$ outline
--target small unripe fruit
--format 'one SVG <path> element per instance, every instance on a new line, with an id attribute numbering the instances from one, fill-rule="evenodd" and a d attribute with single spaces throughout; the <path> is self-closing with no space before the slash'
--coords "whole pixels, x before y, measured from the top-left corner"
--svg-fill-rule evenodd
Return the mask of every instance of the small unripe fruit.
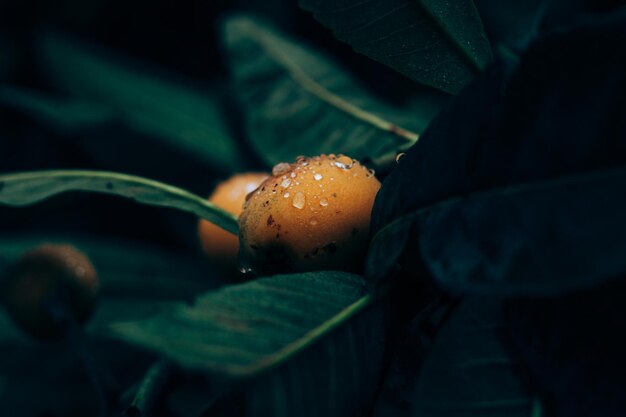
<path id="1" fill-rule="evenodd" d="M 292 272 L 318 270 L 331 270 L 360 271 L 367 248 L 371 212 L 376 194 L 381 186 L 373 172 L 351 158 L 343 155 L 322 155 L 310 158 L 300 157 L 293 163 L 282 163 L 275 166 L 271 177 L 250 195 L 239 220 L 240 232 L 240 255 L 242 264 L 260 273 Z"/>
<path id="2" fill-rule="evenodd" d="M 59 244 L 44 244 L 26 253 L 9 271 L 2 284 L 2 300 L 8 313 L 19 327 L 37 339 L 52 339 L 64 337 L 68 319 L 82 325 L 91 315 L 95 306 L 99 286 L 99 282 L 95 269 L 85 254 L 72 246 Z"/>
<path id="3" fill-rule="evenodd" d="M 238 237 L 205 220 L 200 220 L 198 228 L 199 237 L 203 249 L 208 258 L 217 266 L 226 272 L 237 272 L 237 256 L 239 249 L 239 242 Z M 243 208 L 246 196 L 257 188 L 269 175 L 265 173 L 245 173 L 235 175 L 219 184 L 209 197 L 209 201 L 226 211 L 239 216 Z"/>

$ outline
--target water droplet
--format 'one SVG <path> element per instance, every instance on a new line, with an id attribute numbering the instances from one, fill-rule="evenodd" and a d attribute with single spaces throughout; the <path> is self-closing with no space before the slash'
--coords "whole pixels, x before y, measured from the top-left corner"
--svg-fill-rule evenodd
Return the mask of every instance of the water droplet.
<path id="1" fill-rule="evenodd" d="M 246 184 L 245 189 L 246 193 L 250 193 L 260 188 L 260 185 L 258 185 L 255 183 L 248 183 L 250 184 Z"/>
<path id="2" fill-rule="evenodd" d="M 278 176 L 283 174 L 287 172 L 291 167 L 289 163 L 282 162 L 275 165 L 272 169 L 272 175 L 274 176 Z"/>
<path id="3" fill-rule="evenodd" d="M 302 155 L 296 157 L 296 163 L 301 163 L 305 161 L 306 159 L 306 157 Z"/>
<path id="4" fill-rule="evenodd" d="M 244 275 L 249 275 L 254 274 L 254 270 L 250 267 L 248 266 L 240 266 L 239 268 L 239 272 Z"/>
<path id="5" fill-rule="evenodd" d="M 317 218 L 313 217 L 310 220 L 310 225 L 314 226 L 318 224 L 318 222 Z"/>
<path id="6" fill-rule="evenodd" d="M 304 162 L 300 165 L 303 167 L 304 167 L 308 166 L 308 162 Z"/>
<path id="7" fill-rule="evenodd" d="M 400 160 L 401 159 L 407 154 L 403 153 L 398 153 L 395 159 L 398 164 Z"/>
<path id="8" fill-rule="evenodd" d="M 368 174 L 367 172 L 366 177 L 371 177 L 375 175 L 375 170 L 372 169 L 368 169 Z"/>
<path id="9" fill-rule="evenodd" d="M 328 200 L 324 198 L 321 198 L 319 204 L 320 202 L 320 205 L 324 207 L 328 206 Z"/>
<path id="10" fill-rule="evenodd" d="M 289 186 L 291 183 L 291 179 L 287 178 L 285 179 L 281 182 L 281 186 L 284 188 L 290 187 Z"/>
<path id="11" fill-rule="evenodd" d="M 286 198 L 287 198 L 291 195 L 289 194 L 291 193 L 288 192 L 284 193 L 283 197 Z"/>
<path id="12" fill-rule="evenodd" d="M 291 172 L 290 176 L 291 178 L 295 178 L 296 177 L 296 173 L 295 172 Z"/>
<path id="13" fill-rule="evenodd" d="M 350 169 L 352 168 L 354 164 L 354 160 L 344 155 L 340 155 L 334 163 L 335 166 L 341 169 Z"/>
<path id="14" fill-rule="evenodd" d="M 292 202 L 293 207 L 300 209 L 304 208 L 305 204 L 305 197 L 303 193 L 299 192 L 297 192 L 294 196 Z"/>
<path id="15" fill-rule="evenodd" d="M 321 174 L 317 173 L 315 175 L 314 173 L 314 178 L 316 181 L 320 181 L 323 177 Z"/>

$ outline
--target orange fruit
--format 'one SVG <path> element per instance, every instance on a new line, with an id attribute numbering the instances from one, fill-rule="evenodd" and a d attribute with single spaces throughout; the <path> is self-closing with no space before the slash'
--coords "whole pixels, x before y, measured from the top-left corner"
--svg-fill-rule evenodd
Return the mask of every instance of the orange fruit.
<path id="1" fill-rule="evenodd" d="M 204 252 L 214 264 L 224 271 L 233 273 L 237 271 L 237 256 L 239 249 L 238 237 L 205 220 L 200 220 L 198 227 L 199 238 Z M 208 200 L 224 210 L 238 216 L 242 211 L 246 196 L 253 191 L 269 176 L 265 173 L 243 173 L 235 175 L 220 183 L 209 197 Z"/>
<path id="2" fill-rule="evenodd" d="M 357 271 L 361 269 L 368 245 L 370 217 L 375 197 L 381 185 L 372 171 L 346 155 L 322 155 L 310 158 L 300 157 L 293 163 L 282 163 L 275 166 L 271 176 L 255 191 L 251 193 L 239 220 L 240 232 L 240 256 L 243 264 L 252 270 L 261 273 L 290 272 L 333 269 L 338 270 Z"/>

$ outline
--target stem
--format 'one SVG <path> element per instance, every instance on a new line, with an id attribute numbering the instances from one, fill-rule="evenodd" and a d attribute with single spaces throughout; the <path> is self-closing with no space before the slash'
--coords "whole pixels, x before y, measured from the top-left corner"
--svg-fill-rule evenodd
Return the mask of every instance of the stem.
<path id="1" fill-rule="evenodd" d="M 52 296 L 45 305 L 50 315 L 56 323 L 63 327 L 65 338 L 70 347 L 78 357 L 90 381 L 97 398 L 99 412 L 98 417 L 105 417 L 109 411 L 108 394 L 112 390 L 106 388 L 113 386 L 112 378 L 104 372 L 97 364 L 86 345 L 86 339 L 82 327 L 71 314 L 65 305 L 61 302 L 58 296 Z"/>
<path id="2" fill-rule="evenodd" d="M 166 360 L 161 360 L 152 365 L 148 370 L 137 390 L 135 397 L 130 406 L 124 412 L 124 417 L 145 417 L 149 416 L 151 411 L 157 402 L 161 394 L 170 381 L 174 370 L 172 363 Z"/>

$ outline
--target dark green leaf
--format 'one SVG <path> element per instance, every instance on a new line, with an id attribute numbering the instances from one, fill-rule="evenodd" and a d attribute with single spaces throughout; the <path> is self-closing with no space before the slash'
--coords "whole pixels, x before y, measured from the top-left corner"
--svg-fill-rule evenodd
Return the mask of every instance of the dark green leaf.
<path id="1" fill-rule="evenodd" d="M 72 99 L 61 99 L 43 94 L 12 87 L 0 87 L 0 103 L 29 112 L 36 117 L 54 125 L 63 130 L 78 129 L 89 127 L 97 127 L 102 124 L 110 121 L 115 118 L 115 113 L 105 106 L 88 101 Z"/>
<path id="2" fill-rule="evenodd" d="M 105 105 L 116 111 L 123 120 L 139 131 L 149 134 L 194 156 L 198 156 L 216 167 L 226 171 L 236 171 L 240 166 L 240 158 L 224 122 L 217 99 L 209 93 L 199 92 L 145 73 L 130 69 L 119 63 L 120 59 L 113 60 L 100 53 L 60 36 L 48 35 L 42 42 L 42 60 L 48 74 L 52 76 L 57 83 L 76 96 L 95 103 Z"/>
<path id="3" fill-rule="evenodd" d="M 422 261 L 435 279 L 453 291 L 473 291 L 507 293 L 551 293 L 592 286 L 625 275 L 626 262 L 621 254 L 626 250 L 626 231 L 622 217 L 626 202 L 623 190 L 626 182 L 625 107 L 626 84 L 625 13 L 592 21 L 586 25 L 541 39 L 523 56 L 517 69 L 500 62 L 485 73 L 433 122 L 418 144 L 408 151 L 378 193 L 372 216 L 372 231 L 381 235 L 374 238 L 367 274 L 373 279 L 379 279 L 403 254 L 404 267 L 410 269 L 412 262 Z M 375 260 L 383 258 L 384 245 L 409 227 L 415 231 L 391 250 L 396 259 L 384 259 L 385 265 Z"/>
<path id="4" fill-rule="evenodd" d="M 626 168 L 561 177 L 553 180 L 502 187 L 449 200 L 424 208 L 398 219 L 381 230 L 372 241 L 367 267 L 369 275 L 375 282 L 387 275 L 409 241 L 414 242 L 434 278 L 452 292 L 461 293 L 472 292 L 510 294 L 540 294 L 555 293 L 594 286 L 605 281 L 621 277 L 626 269 L 626 261 L 622 255 L 626 249 L 626 224 L 619 220 L 626 209 L 626 199 L 622 197 L 626 184 Z M 419 231 L 408 236 L 410 230 Z"/>
<path id="5" fill-rule="evenodd" d="M 366 293 L 365 283 L 361 277 L 341 272 L 319 272 L 276 276 L 229 287 L 200 297 L 193 306 L 181 305 L 146 320 L 119 324 L 112 327 L 114 336 L 154 350 L 191 369 L 207 372 L 219 381 L 224 377 L 248 380 L 251 385 L 245 389 L 245 415 L 272 415 L 276 416 L 311 415 L 346 416 L 368 407 L 382 363 L 382 322 L 379 309 L 371 309 L 374 299 Z"/>
<path id="6" fill-rule="evenodd" d="M 393 108 L 378 101 L 354 81 L 353 77 L 322 56 L 287 39 L 263 24 L 244 17 L 230 19 L 226 26 L 226 41 L 239 96 L 246 110 L 249 136 L 256 151 L 270 164 L 292 160 L 299 155 L 315 155 L 323 153 L 345 153 L 360 160 L 367 158 L 374 159 L 378 156 L 408 147 L 418 139 L 418 132 L 425 127 L 430 117 L 442 102 L 438 96 L 433 96 L 432 107 L 422 106 L 427 109 L 420 115 L 412 115 L 405 109 Z"/>
<path id="7" fill-rule="evenodd" d="M 626 367 L 626 338 L 621 336 L 626 333 L 626 304 L 623 299 L 626 292 L 626 281 L 622 279 L 601 285 L 594 288 L 553 297 L 516 298 L 508 300 L 505 307 L 507 322 L 510 329 L 514 348 L 527 365 L 528 373 L 549 407 L 549 415 L 556 417 L 621 416 L 626 409 L 626 376 L 623 371 Z"/>
<path id="8" fill-rule="evenodd" d="M 375 60 L 390 66 L 414 80 L 454 94 L 458 93 L 473 77 L 477 72 L 485 68 L 491 59 L 491 50 L 480 19 L 472 0 L 439 1 L 435 0 L 397 0 L 375 1 L 349 0 L 300 0 L 300 5 L 313 13 L 320 22 L 333 30 L 336 37 L 352 46 L 356 51 L 364 54 Z"/>
<path id="9" fill-rule="evenodd" d="M 390 355 L 390 361 L 378 392 L 373 414 L 373 417 L 407 417 L 411 415 L 415 388 L 423 362 L 431 348 L 437 331 L 450 313 L 455 307 L 455 303 L 442 299 L 435 299 L 418 313 L 409 323 L 402 324 Z"/>
<path id="10" fill-rule="evenodd" d="M 422 365 L 413 400 L 413 415 L 417 417 L 468 417 L 472 416 L 491 417 L 537 417 L 541 406 L 529 389 L 523 365 L 509 349 L 508 342 L 510 338 L 503 318 L 501 302 L 491 299 L 476 298 L 465 301 L 456 308 L 436 335 L 434 342 Z"/>
<path id="11" fill-rule="evenodd" d="M 235 216 L 226 212 L 203 198 L 176 187 L 140 177 L 116 173 L 96 171 L 60 170 L 58 171 L 37 171 L 0 175 L 0 204 L 19 206 L 32 204 L 64 192 L 73 191 L 84 191 L 104 193 L 126 197 L 138 202 L 150 205 L 169 207 L 191 213 L 214 223 L 225 230 L 236 234 L 238 230 L 237 220 Z"/>

